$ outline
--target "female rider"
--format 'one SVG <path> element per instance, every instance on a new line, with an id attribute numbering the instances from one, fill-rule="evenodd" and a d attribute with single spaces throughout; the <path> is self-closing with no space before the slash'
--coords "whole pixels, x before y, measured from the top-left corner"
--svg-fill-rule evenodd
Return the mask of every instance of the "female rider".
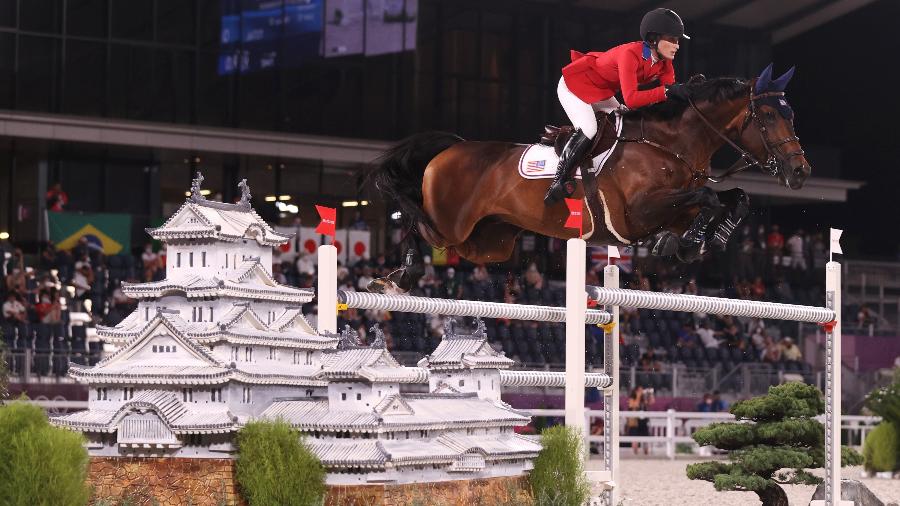
<path id="1" fill-rule="evenodd" d="M 544 199 L 545 204 L 552 204 L 570 196 L 575 191 L 574 169 L 592 147 L 599 126 L 594 111 L 611 112 L 621 107 L 614 94 L 620 90 L 627 108 L 635 108 L 663 101 L 669 98 L 687 99 L 687 93 L 683 86 L 675 83 L 673 60 L 682 38 L 689 39 L 685 34 L 682 20 L 673 10 L 659 7 L 645 14 L 640 25 L 641 41 L 626 43 L 603 52 L 590 52 L 586 54 L 571 50 L 572 62 L 563 68 L 557 91 L 560 103 L 576 129 L 562 150 L 555 177 Z M 639 86 L 650 84 L 658 80 L 658 85 L 649 89 L 639 89 Z"/>

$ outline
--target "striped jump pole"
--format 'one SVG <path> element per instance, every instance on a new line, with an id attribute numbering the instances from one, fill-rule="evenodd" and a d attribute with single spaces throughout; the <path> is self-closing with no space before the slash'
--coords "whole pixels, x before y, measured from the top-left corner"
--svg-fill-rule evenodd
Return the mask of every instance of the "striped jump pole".
<path id="1" fill-rule="evenodd" d="M 346 304 L 348 308 L 379 310 L 442 315 L 513 319 L 520 320 L 550 322 L 565 322 L 567 318 L 567 308 L 559 307 L 475 301 L 432 298 L 404 295 L 388 295 L 350 291 L 337 291 L 338 303 Z M 611 315 L 608 311 L 589 310 L 584 317 L 588 323 L 603 324 L 611 322 Z M 582 283 L 579 287 L 580 299 L 583 307 L 587 304 Z"/>

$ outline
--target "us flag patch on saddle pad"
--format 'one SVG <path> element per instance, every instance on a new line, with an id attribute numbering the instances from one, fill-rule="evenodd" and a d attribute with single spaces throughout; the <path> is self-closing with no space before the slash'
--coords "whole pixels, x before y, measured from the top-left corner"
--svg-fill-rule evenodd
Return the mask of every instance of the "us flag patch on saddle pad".
<path id="1" fill-rule="evenodd" d="M 560 158 L 556 155 L 554 147 L 538 143 L 528 145 L 521 156 L 518 165 L 518 171 L 520 176 L 526 179 L 544 179 L 554 177 Z M 598 173 L 617 146 L 619 141 L 615 141 L 609 149 L 601 153 L 593 158 L 593 168 L 592 173 Z M 616 115 L 616 136 L 621 135 L 622 120 L 620 115 Z M 581 179 L 580 167 L 576 172 L 575 178 Z"/>

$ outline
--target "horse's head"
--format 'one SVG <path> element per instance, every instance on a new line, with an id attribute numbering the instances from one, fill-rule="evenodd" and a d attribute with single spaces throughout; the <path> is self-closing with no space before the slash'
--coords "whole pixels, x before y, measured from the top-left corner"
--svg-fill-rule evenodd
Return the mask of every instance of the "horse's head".
<path id="1" fill-rule="evenodd" d="M 793 120 L 794 114 L 785 97 L 784 91 L 794 72 L 793 67 L 777 79 L 772 79 L 772 66 L 771 63 L 751 85 L 750 113 L 741 132 L 741 142 L 761 163 L 763 169 L 779 179 L 781 183 L 795 190 L 801 188 L 812 170 L 794 131 Z"/>

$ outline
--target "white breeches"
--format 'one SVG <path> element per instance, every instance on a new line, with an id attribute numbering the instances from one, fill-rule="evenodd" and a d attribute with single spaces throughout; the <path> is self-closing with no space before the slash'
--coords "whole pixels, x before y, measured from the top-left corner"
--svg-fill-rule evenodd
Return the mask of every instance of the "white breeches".
<path id="1" fill-rule="evenodd" d="M 560 103 L 574 126 L 579 129 L 589 138 L 594 138 L 597 132 L 597 120 L 595 114 L 596 111 L 611 112 L 619 108 L 620 104 L 614 96 L 602 101 L 591 104 L 586 103 L 572 93 L 568 88 L 563 77 L 561 77 L 558 86 L 557 91 Z"/>

